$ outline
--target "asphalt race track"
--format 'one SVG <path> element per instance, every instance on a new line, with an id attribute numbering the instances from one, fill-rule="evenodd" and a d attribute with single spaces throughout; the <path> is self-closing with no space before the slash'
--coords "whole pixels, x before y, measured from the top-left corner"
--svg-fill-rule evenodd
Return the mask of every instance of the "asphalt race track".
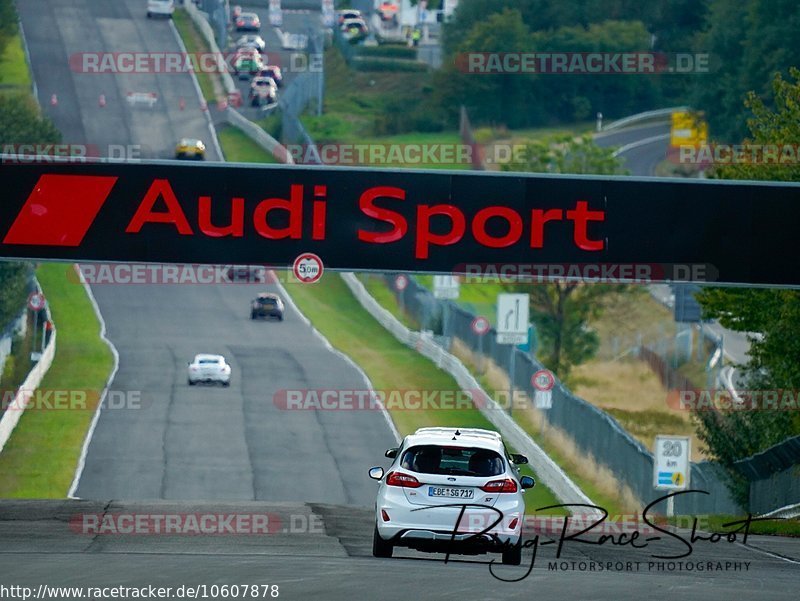
<path id="1" fill-rule="evenodd" d="M 800 568 L 800 545 L 793 544 L 795 564 L 734 543 L 697 543 L 691 556 L 679 560 L 653 559 L 650 555 L 676 555 L 686 551 L 685 545 L 665 535 L 646 549 L 586 545 L 567 541 L 557 561 L 555 543 L 539 547 L 536 563 L 529 576 L 517 582 L 501 582 L 490 575 L 487 556 L 452 556 L 447 564 L 441 555 L 419 555 L 414 558 L 375 559 L 369 556 L 372 515 L 368 509 L 300 503 L 218 503 L 214 504 L 182 503 L 137 504 L 114 501 L 5 501 L 0 504 L 0 583 L 37 588 L 41 583 L 62 586 L 144 586 L 279 585 L 280 598 L 339 600 L 365 599 L 405 601 L 409 599 L 454 600 L 604 599 L 769 600 L 796 599 Z M 82 528 L 82 515 L 160 515 L 176 513 L 263 512 L 279 526 L 274 533 L 259 535 L 129 535 L 99 534 Z M 520 567 L 493 566 L 496 576 L 509 580 L 524 577 L 531 563 L 531 549 L 526 549 Z M 749 542 L 769 550 L 772 541 L 756 536 Z"/>
<path id="2" fill-rule="evenodd" d="M 284 322 L 251 322 L 248 303 L 257 292 L 275 287 L 245 283 L 215 285 L 140 284 L 94 285 L 94 292 L 108 328 L 108 335 L 120 353 L 120 367 L 111 389 L 141 398 L 141 407 L 102 411 L 88 449 L 86 464 L 76 495 L 83 498 L 306 501 L 366 505 L 374 502 L 375 485 L 366 475 L 367 468 L 384 462 L 383 451 L 396 440 L 381 412 L 288 411 L 277 407 L 273 397 L 278 390 L 310 389 L 363 390 L 366 386 L 358 371 L 343 358 L 332 352 L 289 305 Z M 64 58 L 82 52 L 180 51 L 168 20 L 146 19 L 142 2 L 109 3 L 103 0 L 79 3 L 63 0 L 22 3 L 21 16 L 42 100 L 57 92 L 60 102 L 48 112 L 62 130 L 66 142 L 98 145 L 149 143 L 153 156 L 169 156 L 177 137 L 208 131 L 207 118 L 200 109 L 187 109 L 199 103 L 188 74 L 133 74 L 119 78 L 70 70 Z M 224 353 L 233 367 L 232 387 L 187 386 L 186 365 L 198 351 Z M 159 103 L 152 109 L 131 107 L 125 102 L 113 102 L 112 86 L 118 89 L 159 90 Z M 101 108 L 96 105 L 99 90 L 105 90 L 107 105 Z M 187 108 L 181 111 L 177 99 L 185 94 Z M 162 96 L 174 97 L 175 102 L 161 101 Z"/>
<path id="3" fill-rule="evenodd" d="M 566 543 L 557 562 L 552 528 L 527 533 L 529 540 L 539 532 L 542 543 L 530 576 L 517 582 L 499 582 L 489 572 L 489 557 L 440 556 L 398 551 L 394 559 L 371 558 L 375 485 L 366 475 L 367 467 L 387 464 L 382 452 L 395 438 L 380 412 L 285 411 L 273 401 L 277 390 L 297 388 L 363 389 L 364 383 L 354 366 L 327 348 L 290 306 L 284 322 L 251 322 L 247 303 L 257 291 L 274 289 L 274 285 L 94 285 L 93 290 L 121 360 L 112 390 L 140 392 L 141 407 L 103 410 L 93 434 L 76 500 L 0 501 L 0 586 L 93 586 L 142 586 L 279 585 L 280 598 L 335 600 L 453 599 L 457 600 L 562 599 L 795 599 L 800 578 L 800 545 L 791 540 L 751 537 L 749 548 L 737 543 L 697 543 L 690 558 L 692 569 L 650 557 L 684 552 L 686 546 L 665 535 L 646 549 Z M 138 144 L 147 146 L 147 157 L 168 157 L 179 136 L 209 137 L 208 116 L 199 110 L 188 110 L 198 100 L 189 75 L 100 75 L 71 71 L 66 58 L 79 51 L 178 51 L 169 21 L 147 21 L 142 0 L 23 0 L 19 6 L 42 106 L 63 131 L 65 142 L 99 146 Z M 268 532 L 108 534 L 85 526 L 91 519 L 165 515 L 268 515 Z M 186 363 L 198 352 L 223 352 L 234 368 L 231 387 L 187 386 Z M 130 108 L 123 98 L 131 90 L 158 92 L 159 102 L 152 109 Z M 497 576 L 510 580 L 524 576 L 533 553 L 526 549 L 521 568 L 495 566 Z M 98 107 L 98 94 L 106 94 L 106 107 Z M 49 598 L 77 598 L 64 593 Z M 217 158 L 209 143 L 209 159 Z M 58 105 L 48 104 L 55 92 Z"/>

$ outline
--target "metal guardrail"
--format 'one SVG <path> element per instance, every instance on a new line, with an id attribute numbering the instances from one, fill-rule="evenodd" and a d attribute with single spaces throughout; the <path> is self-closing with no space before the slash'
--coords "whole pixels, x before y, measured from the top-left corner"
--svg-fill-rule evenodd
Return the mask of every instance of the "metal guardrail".
<path id="1" fill-rule="evenodd" d="M 18 389 L 10 406 L 5 410 L 0 418 L 0 453 L 5 447 L 30 400 L 34 392 L 38 387 L 51 365 L 54 358 L 56 346 L 56 328 L 53 327 L 49 339 L 40 359 L 33 367 L 24 381 Z M 49 306 L 44 309 L 48 320 L 52 321 Z M 42 291 L 37 280 L 36 285 L 37 290 Z"/>
<path id="2" fill-rule="evenodd" d="M 238 128 L 262 148 L 273 155 L 279 162 L 287 164 L 294 164 L 293 158 L 282 145 L 262 128 L 244 117 L 232 107 L 228 106 L 225 112 L 226 121 L 230 124 Z"/>
<path id="3" fill-rule="evenodd" d="M 187 13 L 205 39 L 211 52 L 218 57 L 218 68 L 217 70 L 220 74 L 225 93 L 229 95 L 236 92 L 237 88 L 229 72 L 223 55 L 217 43 L 213 29 L 202 12 L 195 6 L 193 2 L 185 2 L 184 7 Z"/>
<path id="4" fill-rule="evenodd" d="M 785 440 L 753 456 L 735 463 L 735 468 L 750 481 L 749 503 L 751 511 L 760 513 L 779 512 L 784 517 L 800 514 L 800 435 Z"/>
<path id="5" fill-rule="evenodd" d="M 547 485 L 561 502 L 593 504 L 586 495 L 521 427 L 509 417 L 501 407 L 484 390 L 461 361 L 438 344 L 430 333 L 413 331 L 406 327 L 374 299 L 353 273 L 341 273 L 341 277 L 363 308 L 369 312 L 378 322 L 400 341 L 433 361 L 437 366 L 451 375 L 462 389 L 478 391 L 483 395 L 483 402 L 475 404 L 481 412 L 497 429 L 506 441 L 518 451 L 528 456 L 530 465 L 542 482 Z"/>
<path id="6" fill-rule="evenodd" d="M 692 108 L 685 106 L 673 107 L 648 111 L 629 116 L 612 122 L 602 128 L 601 132 L 609 131 L 621 128 L 641 121 L 645 121 L 657 118 L 670 116 L 674 112 L 688 111 Z"/>

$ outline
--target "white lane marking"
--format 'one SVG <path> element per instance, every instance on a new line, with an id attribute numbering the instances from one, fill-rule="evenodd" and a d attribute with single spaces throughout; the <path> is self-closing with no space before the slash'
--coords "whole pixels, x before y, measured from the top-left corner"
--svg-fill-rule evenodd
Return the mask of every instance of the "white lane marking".
<path id="1" fill-rule="evenodd" d="M 207 107 L 210 110 L 204 111 L 207 121 L 207 123 L 211 138 L 220 161 L 225 161 L 224 156 L 210 114 L 211 107 Z M 176 28 L 172 19 L 170 19 L 170 26 L 174 36 L 176 39 L 184 56 L 188 56 L 188 52 Z M 193 70 L 190 74 L 198 99 L 201 104 L 205 101 Z"/>
<path id="2" fill-rule="evenodd" d="M 659 141 L 671 138 L 671 133 L 667 133 L 650 137 L 635 141 L 621 147 L 614 152 L 613 156 L 618 156 L 633 149 Z"/>
<path id="3" fill-rule="evenodd" d="M 107 345 L 111 351 L 114 359 L 114 366 L 105 385 L 94 414 L 88 431 L 85 437 L 78 464 L 73 480 L 67 495 L 71 499 L 79 499 L 75 495 L 83 472 L 90 442 L 99 419 L 103 404 L 110 386 L 119 368 L 119 355 L 116 348 L 106 334 L 106 325 L 98 304 L 91 289 L 78 265 L 74 264 L 75 269 L 91 303 L 100 324 L 100 337 Z"/>
<path id="4" fill-rule="evenodd" d="M 789 558 L 754 546 L 746 545 L 742 543 L 737 541 L 736 544 L 742 547 L 783 561 L 797 565 L 800 565 L 800 561 Z"/>

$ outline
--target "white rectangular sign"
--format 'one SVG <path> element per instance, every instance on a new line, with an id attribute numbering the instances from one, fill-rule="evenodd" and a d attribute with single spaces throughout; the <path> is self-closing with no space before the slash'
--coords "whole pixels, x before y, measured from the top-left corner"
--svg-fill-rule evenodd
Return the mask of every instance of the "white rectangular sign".
<path id="1" fill-rule="evenodd" d="M 654 459 L 654 487 L 659 490 L 684 490 L 689 487 L 690 473 L 690 437 L 658 435 L 655 440 Z"/>
<path id="2" fill-rule="evenodd" d="M 460 285 L 457 277 L 450 275 L 435 275 L 433 281 L 434 297 L 440 299 L 457 299 L 459 296 Z"/>
<path id="3" fill-rule="evenodd" d="M 322 0 L 321 7 L 321 12 L 322 16 L 323 26 L 329 28 L 334 26 L 334 4 L 333 0 Z"/>
<path id="4" fill-rule="evenodd" d="M 529 294 L 507 294 L 499 294 L 497 298 L 497 318 L 496 322 L 497 340 L 498 344 L 522 344 L 528 341 L 529 313 Z"/>
<path id="5" fill-rule="evenodd" d="M 281 0 L 269 0 L 269 20 L 271 25 L 275 27 L 282 27 L 282 13 Z"/>

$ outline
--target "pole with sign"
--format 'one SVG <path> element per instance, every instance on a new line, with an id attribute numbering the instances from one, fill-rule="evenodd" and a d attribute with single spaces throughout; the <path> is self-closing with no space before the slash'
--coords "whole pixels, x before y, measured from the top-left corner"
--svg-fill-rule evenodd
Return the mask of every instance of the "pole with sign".
<path id="1" fill-rule="evenodd" d="M 534 406 L 538 409 L 542 410 L 542 417 L 540 431 L 540 438 L 543 434 L 545 421 L 545 411 L 549 410 L 552 406 L 552 392 L 555 382 L 554 377 L 550 371 L 542 368 L 531 376 L 531 383 L 534 389 Z"/>
<path id="2" fill-rule="evenodd" d="M 654 489 L 659 490 L 664 490 L 672 492 L 685 490 L 689 488 L 690 472 L 690 452 L 691 442 L 689 437 L 679 436 L 658 435 L 655 439 L 654 460 Z M 668 497 L 667 502 L 667 517 L 672 517 L 674 513 L 674 497 Z"/>
<path id="3" fill-rule="evenodd" d="M 281 0 L 269 0 L 269 17 L 270 25 L 277 27 L 281 27 L 283 24 L 282 17 L 282 13 Z"/>
<path id="4" fill-rule="evenodd" d="M 407 287 L 409 282 L 408 277 L 404 274 L 400 274 L 395 277 L 394 282 L 395 288 L 398 293 L 397 297 L 398 299 L 399 308 L 401 315 L 405 315 L 404 302 L 404 291 Z"/>
<path id="5" fill-rule="evenodd" d="M 489 330 L 491 326 L 489 321 L 486 317 L 478 316 L 471 321 L 471 329 L 478 337 L 479 369 L 481 375 L 485 370 L 485 359 L 483 349 L 483 340 L 485 335 Z"/>
<path id="6" fill-rule="evenodd" d="M 38 320 L 39 312 L 45 308 L 46 304 L 45 296 L 40 292 L 33 292 L 29 295 L 27 303 L 28 307 L 34 314 L 33 340 L 32 345 L 33 350 L 30 355 L 31 361 L 37 361 L 42 357 L 42 352 L 36 351 L 36 341 L 38 330 Z"/>
<path id="7" fill-rule="evenodd" d="M 450 300 L 458 298 L 460 286 L 458 277 L 450 275 L 434 275 L 433 281 L 434 297 L 438 299 L 443 299 Z M 449 320 L 449 303 L 446 302 L 442 304 L 442 334 L 445 338 L 448 336 L 447 327 Z"/>
<path id="8" fill-rule="evenodd" d="M 525 343 L 528 338 L 529 314 L 529 293 L 504 293 L 497 296 L 497 343 L 515 345 Z M 509 415 L 512 415 L 513 407 L 515 371 L 515 349 L 512 345 L 510 354 L 509 377 L 510 398 L 509 409 Z"/>
<path id="9" fill-rule="evenodd" d="M 334 4 L 333 0 L 322 0 L 321 7 L 323 26 L 327 28 L 332 28 L 334 25 Z"/>

